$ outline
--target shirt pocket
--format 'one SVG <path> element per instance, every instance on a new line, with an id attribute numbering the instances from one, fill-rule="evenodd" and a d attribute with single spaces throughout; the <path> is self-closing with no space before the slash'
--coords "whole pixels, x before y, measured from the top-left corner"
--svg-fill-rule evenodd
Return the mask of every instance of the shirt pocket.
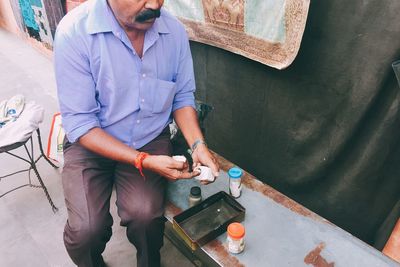
<path id="1" fill-rule="evenodd" d="M 148 84 L 147 88 L 143 88 L 149 93 L 148 95 L 152 103 L 147 103 L 147 107 L 150 109 L 152 113 L 162 113 L 168 111 L 166 110 L 171 110 L 175 94 L 176 88 L 176 83 L 174 82 L 158 79 L 149 78 L 148 80 L 149 84 Z"/>

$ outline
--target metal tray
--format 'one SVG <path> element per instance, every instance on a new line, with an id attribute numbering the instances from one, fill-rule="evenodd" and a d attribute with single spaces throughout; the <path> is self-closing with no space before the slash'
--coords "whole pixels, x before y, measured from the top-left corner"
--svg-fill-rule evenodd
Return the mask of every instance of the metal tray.
<path id="1" fill-rule="evenodd" d="M 197 205 L 188 209 L 173 217 L 173 227 L 179 235 L 193 251 L 197 249 L 198 246 L 201 246 L 214 239 L 218 236 L 226 231 L 228 225 L 233 222 L 240 222 L 244 220 L 245 212 L 245 208 L 232 197 L 225 192 L 221 191 L 209 197 Z"/>

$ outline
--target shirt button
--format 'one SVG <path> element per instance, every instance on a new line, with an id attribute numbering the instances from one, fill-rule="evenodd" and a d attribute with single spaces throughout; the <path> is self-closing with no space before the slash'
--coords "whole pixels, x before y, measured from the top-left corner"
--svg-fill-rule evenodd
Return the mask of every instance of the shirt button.
<path id="1" fill-rule="evenodd" d="M 141 102 L 144 103 L 146 101 L 143 99 L 141 99 Z"/>
<path id="2" fill-rule="evenodd" d="M 144 74 L 143 72 L 142 77 L 145 78 L 146 76 L 145 72 Z"/>
<path id="3" fill-rule="evenodd" d="M 140 120 L 135 121 L 139 124 L 140 122 Z"/>

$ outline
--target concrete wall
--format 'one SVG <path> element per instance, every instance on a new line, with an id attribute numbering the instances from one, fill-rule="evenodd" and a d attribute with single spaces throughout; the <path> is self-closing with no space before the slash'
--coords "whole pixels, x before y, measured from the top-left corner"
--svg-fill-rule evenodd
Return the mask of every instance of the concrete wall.
<path id="1" fill-rule="evenodd" d="M 0 1 L 0 27 L 7 30 L 8 31 L 19 35 L 21 34 L 20 29 L 15 18 L 11 4 L 12 3 L 7 0 L 4 0 Z"/>

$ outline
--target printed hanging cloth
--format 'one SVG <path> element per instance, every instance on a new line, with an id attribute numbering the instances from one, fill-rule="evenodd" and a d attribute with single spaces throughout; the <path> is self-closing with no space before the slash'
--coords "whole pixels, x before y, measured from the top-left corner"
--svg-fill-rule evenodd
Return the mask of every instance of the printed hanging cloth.
<path id="1" fill-rule="evenodd" d="M 289 66 L 294 60 L 298 53 L 306 24 L 310 2 L 310 0 L 264 0 L 260 1 L 252 0 L 165 0 L 165 8 L 183 22 L 191 40 L 215 46 L 233 52 L 278 69 L 283 69 Z"/>

